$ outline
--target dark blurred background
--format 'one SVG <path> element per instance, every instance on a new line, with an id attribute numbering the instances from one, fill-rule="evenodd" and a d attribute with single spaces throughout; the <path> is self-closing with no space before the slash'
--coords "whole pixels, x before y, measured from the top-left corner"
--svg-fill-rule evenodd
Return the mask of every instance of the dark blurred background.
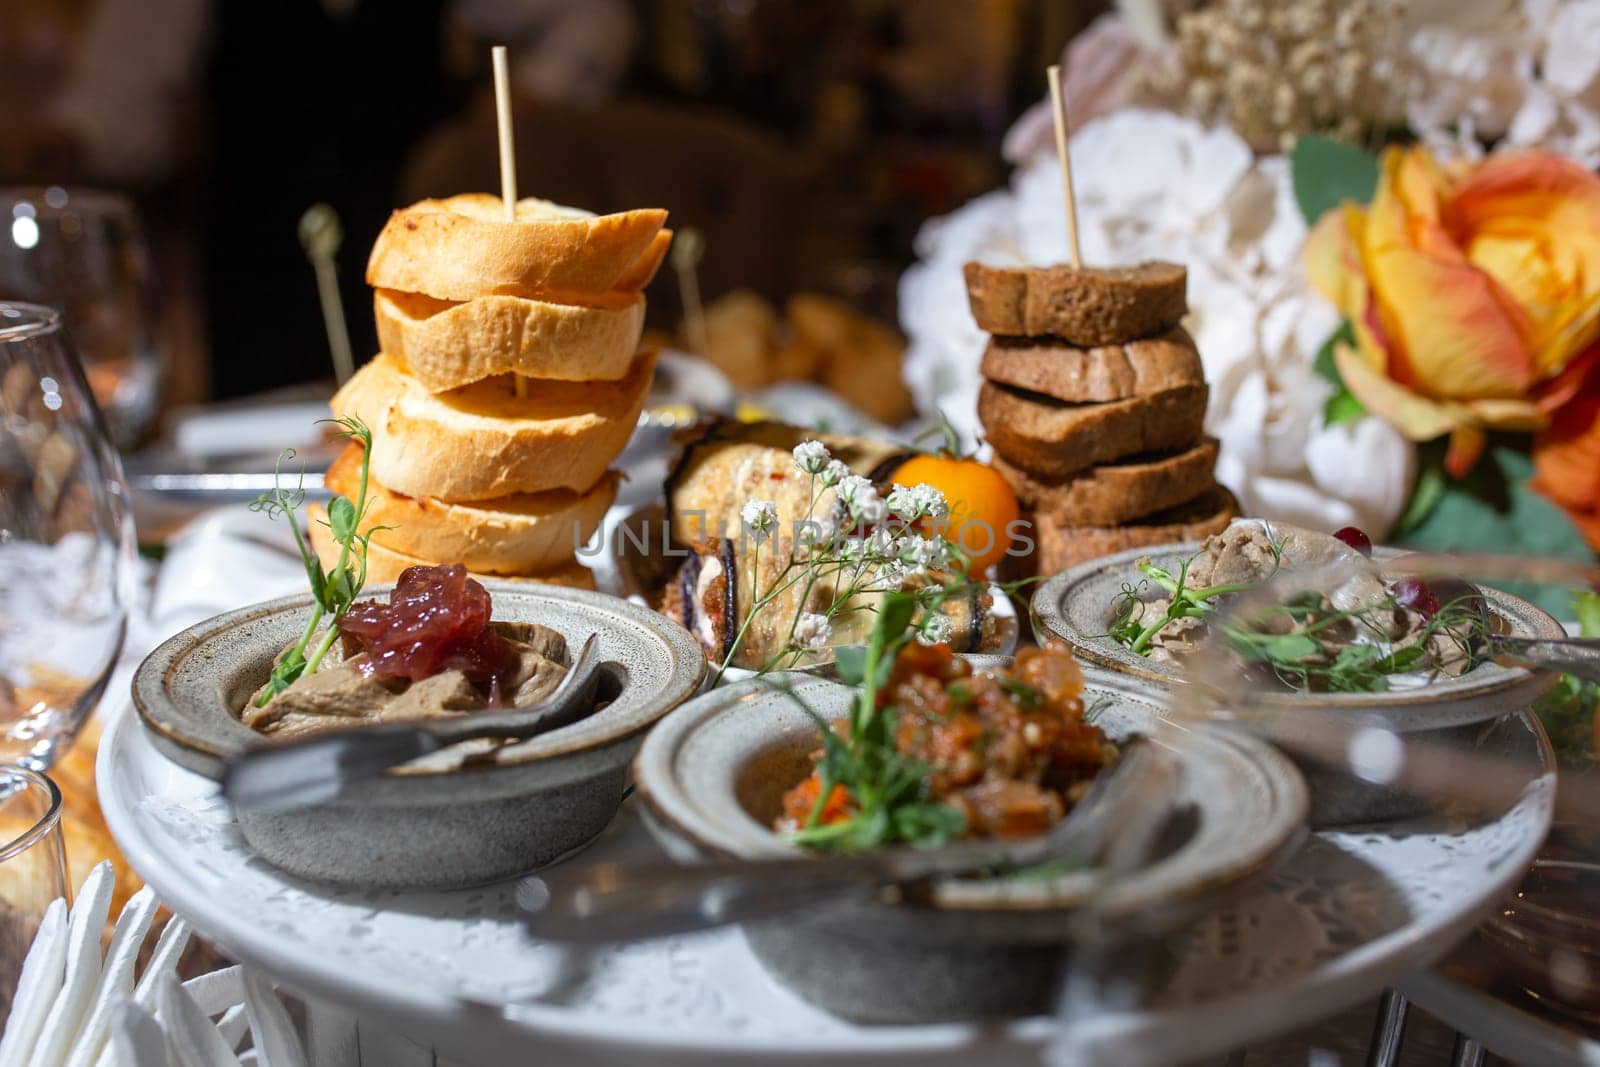
<path id="1" fill-rule="evenodd" d="M 706 238 L 699 283 L 707 301 L 740 288 L 779 303 L 800 290 L 828 294 L 892 325 L 895 287 L 919 224 L 1004 181 L 999 141 L 1011 120 L 1044 91 L 1044 67 L 1104 4 L 1069 0 L 246 0 L 5 0 L 0 5 L 0 185 L 94 186 L 130 193 L 143 218 L 159 290 L 172 403 L 244 394 L 329 375 L 328 351 L 312 273 L 296 234 L 298 218 L 314 202 L 331 203 L 344 223 L 339 279 L 358 361 L 375 350 L 369 295 L 362 278 L 367 249 L 391 209 L 425 196 L 499 188 L 488 45 L 511 47 L 520 191 L 599 212 L 642 206 L 668 207 L 673 227 L 694 226 Z M 674 272 L 664 269 L 650 292 L 650 326 L 675 332 L 682 314 Z"/>

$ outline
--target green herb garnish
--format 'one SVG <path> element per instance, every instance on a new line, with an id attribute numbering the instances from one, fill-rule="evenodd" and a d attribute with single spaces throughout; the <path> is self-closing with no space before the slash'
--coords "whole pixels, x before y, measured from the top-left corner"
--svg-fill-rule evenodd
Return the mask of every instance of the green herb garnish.
<path id="1" fill-rule="evenodd" d="M 956 808 L 927 799 L 926 784 L 929 766 L 900 752 L 896 743 L 898 716 L 893 706 L 879 707 L 880 692 L 887 686 L 896 655 L 916 637 L 919 612 L 938 609 L 914 592 L 891 592 L 881 600 L 866 646 L 837 649 L 837 668 L 842 681 L 857 688 L 845 738 L 802 702 L 822 734 L 823 754 L 817 766 L 821 789 L 805 824 L 792 838 L 798 843 L 814 849 L 851 852 L 866 851 L 897 843 L 933 848 L 959 837 L 966 829 L 964 816 Z M 844 786 L 851 798 L 853 810 L 847 818 L 824 825 L 819 819 L 836 786 Z M 952 586 L 946 595 L 959 595 L 961 588 Z"/>
<path id="2" fill-rule="evenodd" d="M 304 469 L 292 490 L 282 485 L 282 465 L 296 454 L 290 448 L 281 453 L 275 471 L 275 487 L 250 503 L 250 510 L 265 513 L 269 519 L 286 518 L 313 592 L 314 609 L 298 641 L 277 660 L 267 683 L 255 703 L 264 706 L 304 674 L 315 672 L 338 636 L 338 622 L 358 596 L 366 578 L 368 541 L 378 527 L 360 530 L 366 512 L 372 438 L 370 430 L 354 417 L 329 420 L 341 428 L 337 437 L 357 441 L 362 447 L 358 494 L 360 503 L 336 494 L 328 503 L 326 524 L 340 550 L 336 564 L 325 572 L 295 514 L 305 501 Z M 319 628 L 326 618 L 328 626 L 319 636 Z"/>
<path id="3" fill-rule="evenodd" d="M 1600 752 L 1596 751 L 1595 716 L 1600 707 L 1600 684 L 1587 682 L 1569 674 L 1563 674 L 1554 688 L 1536 703 L 1533 709 L 1544 727 L 1561 762 L 1568 767 L 1587 769 L 1600 765 Z M 1573 593 L 1572 606 L 1579 623 L 1580 636 L 1587 638 L 1600 637 L 1600 592 L 1577 591 Z"/>
<path id="4" fill-rule="evenodd" d="M 1281 568 L 1281 547 L 1273 542 L 1274 569 L 1260 580 L 1196 588 L 1189 584 L 1189 571 L 1198 555 L 1182 562 L 1176 574 L 1147 560 L 1137 566 L 1146 581 L 1122 586 L 1108 635 L 1139 655 L 1150 655 L 1154 639 L 1176 620 L 1196 619 L 1218 631 L 1229 646 L 1246 662 L 1262 666 L 1289 688 L 1333 692 L 1374 692 L 1388 690 L 1390 676 L 1427 668 L 1432 660 L 1428 645 L 1435 637 L 1445 637 L 1470 659 L 1483 636 L 1484 621 L 1468 596 L 1442 605 L 1405 646 L 1390 645 L 1384 621 L 1401 608 L 1393 596 L 1377 604 L 1354 609 L 1336 609 L 1315 593 L 1302 594 L 1241 619 L 1222 619 L 1218 605 L 1224 597 L 1265 587 Z M 1147 584 L 1154 584 L 1171 597 L 1167 609 L 1148 622 L 1143 621 L 1141 593 Z"/>

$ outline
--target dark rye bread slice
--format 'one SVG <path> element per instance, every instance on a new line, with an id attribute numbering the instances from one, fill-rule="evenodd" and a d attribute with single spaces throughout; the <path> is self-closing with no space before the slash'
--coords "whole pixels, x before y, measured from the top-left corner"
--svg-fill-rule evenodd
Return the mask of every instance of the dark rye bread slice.
<path id="1" fill-rule="evenodd" d="M 1146 396 L 1099 404 L 1072 404 L 986 381 L 979 391 L 978 413 L 989 442 L 1005 460 L 1037 475 L 1060 478 L 1096 465 L 1147 453 L 1189 448 L 1202 438 L 1208 391 L 1205 385 L 1187 386 Z"/>
<path id="2" fill-rule="evenodd" d="M 1051 335 L 1083 347 L 1115 344 L 1162 334 L 1178 325 L 1186 311 L 1186 269 L 1179 265 L 1154 261 L 1127 268 L 1017 267 L 993 267 L 971 261 L 964 266 L 971 310 L 980 328 L 994 334 L 1029 337 Z"/>
<path id="3" fill-rule="evenodd" d="M 1202 361 L 1190 335 L 1180 326 L 1157 337 L 1082 349 L 1046 338 L 992 337 L 979 367 L 983 376 L 993 381 L 1071 402 L 1106 402 L 1205 383 Z"/>
<path id="4" fill-rule="evenodd" d="M 1034 541 L 1034 574 L 1050 576 L 1083 562 L 1124 550 L 1178 542 L 1198 541 L 1221 532 L 1239 513 L 1237 501 L 1229 491 L 1219 485 L 1186 504 L 1151 515 L 1134 523 L 1107 526 L 1060 523 L 1047 516 L 1032 515 L 1033 527 L 1029 535 Z"/>
<path id="5" fill-rule="evenodd" d="M 1093 467 L 1061 480 L 1039 477 L 994 455 L 992 463 L 1010 485 L 1023 507 L 1063 524 L 1105 526 L 1119 524 L 1181 505 L 1216 487 L 1213 472 L 1219 445 L 1214 438 L 1204 438 L 1199 444 L 1180 452 L 1136 456 L 1114 463 Z"/>

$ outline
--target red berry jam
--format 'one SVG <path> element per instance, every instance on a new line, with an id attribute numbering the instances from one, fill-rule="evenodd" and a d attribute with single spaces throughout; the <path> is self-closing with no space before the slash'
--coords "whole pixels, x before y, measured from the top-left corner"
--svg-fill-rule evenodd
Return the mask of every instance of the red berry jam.
<path id="1" fill-rule="evenodd" d="M 491 595 L 481 584 L 469 578 L 463 564 L 411 567 L 401 574 L 387 604 L 370 600 L 353 605 L 339 623 L 341 634 L 369 656 L 363 668 L 377 677 L 418 681 L 452 669 L 461 670 L 474 685 L 487 692 L 497 680 L 516 667 L 516 654 L 508 642 L 489 625 L 492 611 Z"/>
<path id="2" fill-rule="evenodd" d="M 1352 526 L 1347 526 L 1340 529 L 1333 534 L 1334 537 L 1362 555 L 1370 559 L 1372 555 L 1373 545 L 1368 535 L 1362 529 Z"/>

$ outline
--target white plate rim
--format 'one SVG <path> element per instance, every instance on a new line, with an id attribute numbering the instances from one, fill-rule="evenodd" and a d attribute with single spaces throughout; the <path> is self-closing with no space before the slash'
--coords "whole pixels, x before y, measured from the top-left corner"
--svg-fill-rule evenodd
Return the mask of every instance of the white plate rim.
<path id="1" fill-rule="evenodd" d="M 136 812 L 121 806 L 117 785 L 129 759 L 127 730 L 139 728 L 129 706 L 114 711 L 105 731 L 96 768 L 96 783 L 106 821 L 125 858 L 173 911 L 184 916 L 198 932 L 302 991 L 409 1025 L 420 1021 L 434 1041 L 483 1042 L 490 1023 L 506 1042 L 538 1035 L 566 1040 L 597 1054 L 609 1049 L 635 1055 L 645 1050 L 695 1063 L 706 1057 L 731 1057 L 723 1062 L 744 1063 L 752 1056 L 786 1058 L 838 1057 L 865 1062 L 917 1061 L 930 1054 L 1042 1048 L 1058 1030 L 1050 1018 L 1034 1018 L 997 1026 L 950 1025 L 860 1028 L 845 1038 L 824 1038 L 767 1049 L 730 1037 L 619 1031 L 598 1018 L 576 1017 L 561 1008 L 536 1004 L 517 1004 L 515 1017 L 470 1010 L 469 1004 L 403 984 L 336 972 L 330 960 L 303 960 L 272 945 L 272 938 L 246 922 L 218 928 L 210 920 L 215 901 L 196 891 L 177 871 L 164 869 L 143 835 Z M 1553 812 L 1554 778 L 1547 742 L 1541 743 L 1544 772 L 1527 787 L 1543 831 L 1529 836 L 1505 859 L 1503 877 L 1483 883 L 1452 914 L 1420 932 L 1413 923 L 1380 936 L 1313 971 L 1311 977 L 1180 1009 L 1106 1014 L 1094 1023 L 1098 1039 L 1113 1043 L 1146 1042 L 1152 1048 L 1195 1056 L 1258 1040 L 1356 1004 L 1403 977 L 1427 967 L 1448 952 L 1515 883 L 1541 843 Z"/>

